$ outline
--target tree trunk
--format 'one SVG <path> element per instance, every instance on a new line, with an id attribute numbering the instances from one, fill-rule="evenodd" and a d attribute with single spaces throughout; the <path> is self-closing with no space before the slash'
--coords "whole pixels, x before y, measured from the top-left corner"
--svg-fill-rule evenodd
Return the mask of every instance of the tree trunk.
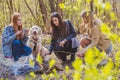
<path id="1" fill-rule="evenodd" d="M 118 11 L 117 10 L 117 3 L 116 2 L 118 1 L 114 0 L 113 1 L 112 5 L 113 3 L 112 7 L 113 5 L 113 11 L 117 16 Z"/>
<path id="2" fill-rule="evenodd" d="M 105 9 L 104 11 L 104 15 L 106 15 Z M 103 0 L 103 3 L 105 3 L 105 0 Z"/>
<path id="3" fill-rule="evenodd" d="M 20 12 L 20 1 L 18 1 L 18 12 Z"/>
<path id="4" fill-rule="evenodd" d="M 14 3 L 13 7 L 14 5 L 13 9 L 16 13 L 17 10 L 15 5 L 17 3 L 15 1 L 17 0 L 13 0 L 13 5 Z M 19 0 L 18 3 L 19 4 L 20 4 Z M 18 12 L 19 12 L 19 11 L 18 10 Z"/>
<path id="5" fill-rule="evenodd" d="M 90 3 L 90 9 L 93 13 L 94 12 L 93 9 L 93 0 L 91 0 Z"/>
<path id="6" fill-rule="evenodd" d="M 114 0 L 113 1 L 112 5 L 113 7 L 113 12 L 117 15 L 115 16 L 119 16 L 116 14 L 118 13 L 117 8 L 117 3 L 116 2 L 118 1 Z M 113 26 L 116 27 L 117 25 L 116 21 L 113 21 Z"/>
<path id="7" fill-rule="evenodd" d="M 41 11 L 44 24 L 47 22 L 47 13 L 45 5 L 43 1 L 44 0 L 39 0 L 39 4 Z"/>
<path id="8" fill-rule="evenodd" d="M 61 15 L 62 17 L 63 15 L 62 10 L 59 5 L 61 3 L 62 3 L 63 0 L 57 0 L 56 5 L 56 11 L 60 13 Z"/>
<path id="9" fill-rule="evenodd" d="M 8 6 L 9 12 L 9 22 L 11 22 L 11 17 L 13 13 L 13 1 L 11 0 L 6 0 Z"/>
<path id="10" fill-rule="evenodd" d="M 30 12 L 34 19 L 36 19 L 34 14 L 27 2 L 28 1 L 24 0 L 25 3 Z"/>
<path id="11" fill-rule="evenodd" d="M 95 7 L 95 13 L 97 16 L 98 11 L 97 7 Z"/>
<path id="12" fill-rule="evenodd" d="M 11 11 L 12 14 L 13 12 L 13 1 L 11 0 L 9 0 Z"/>
<path id="13" fill-rule="evenodd" d="M 50 6 L 51 12 L 55 12 L 55 0 L 49 0 L 49 4 Z"/>

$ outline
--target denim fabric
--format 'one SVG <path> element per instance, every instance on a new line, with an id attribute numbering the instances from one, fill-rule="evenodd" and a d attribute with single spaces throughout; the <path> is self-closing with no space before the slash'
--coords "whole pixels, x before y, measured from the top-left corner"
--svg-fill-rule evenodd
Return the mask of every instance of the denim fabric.
<path id="1" fill-rule="evenodd" d="M 17 61 L 20 57 L 25 56 L 29 56 L 30 55 L 32 51 L 30 47 L 27 47 L 26 44 L 25 46 L 21 40 L 14 39 L 16 40 L 13 40 L 12 45 L 12 55 L 14 59 L 14 61 Z"/>
<path id="2" fill-rule="evenodd" d="M 43 69 L 36 63 L 35 62 L 34 66 L 29 65 L 31 64 L 25 64 L 21 65 L 17 63 L 16 63 L 13 65 L 8 67 L 9 74 L 12 75 L 18 76 L 22 75 L 23 76 L 31 72 L 35 72 L 40 71 Z M 19 65 L 19 66 L 18 67 L 18 65 Z"/>
<path id="3" fill-rule="evenodd" d="M 6 26 L 3 31 L 2 34 L 2 54 L 7 58 L 11 58 L 12 56 L 12 43 L 15 38 L 16 38 L 16 33 L 15 35 L 14 28 L 11 26 Z M 22 44 L 26 44 L 26 43 L 28 39 L 29 38 L 25 36 L 21 41 L 24 43 Z"/>

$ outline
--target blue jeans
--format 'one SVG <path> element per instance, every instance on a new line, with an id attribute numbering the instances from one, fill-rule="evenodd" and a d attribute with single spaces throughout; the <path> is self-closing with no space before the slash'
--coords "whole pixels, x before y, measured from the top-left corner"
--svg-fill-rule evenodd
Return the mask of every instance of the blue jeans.
<path id="1" fill-rule="evenodd" d="M 15 39 L 14 41 L 13 39 L 12 46 L 12 55 L 14 59 L 14 61 L 17 61 L 20 57 L 25 56 L 29 56 L 31 54 L 32 50 L 31 48 L 22 43 L 22 41 L 20 40 Z"/>

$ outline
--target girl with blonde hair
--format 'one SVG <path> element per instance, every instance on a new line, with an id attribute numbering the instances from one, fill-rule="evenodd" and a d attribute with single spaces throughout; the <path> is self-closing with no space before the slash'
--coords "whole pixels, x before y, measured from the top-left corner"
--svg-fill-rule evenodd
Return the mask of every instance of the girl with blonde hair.
<path id="1" fill-rule="evenodd" d="M 94 17 L 94 15 L 92 11 L 89 11 L 85 10 L 81 12 L 81 14 L 82 22 L 81 27 L 82 31 L 81 29 L 81 34 L 87 33 L 87 38 L 85 38 L 80 42 L 82 47 L 84 47 L 83 49 L 78 51 L 77 54 L 79 57 L 83 57 L 84 54 L 88 49 L 89 48 L 97 47 L 100 51 L 101 53 L 101 51 L 105 51 L 107 55 L 108 54 L 109 55 L 111 53 L 112 49 L 112 45 L 110 39 L 104 34 L 102 32 L 100 28 L 102 23 L 101 20 L 98 19 Z"/>

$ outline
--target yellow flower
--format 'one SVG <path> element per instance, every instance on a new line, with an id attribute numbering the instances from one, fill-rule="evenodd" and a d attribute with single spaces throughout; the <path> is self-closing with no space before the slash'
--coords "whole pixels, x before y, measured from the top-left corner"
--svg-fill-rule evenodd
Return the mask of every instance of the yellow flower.
<path id="1" fill-rule="evenodd" d="M 111 9 L 111 5 L 110 2 L 107 1 L 105 4 L 105 8 L 106 10 L 110 10 Z"/>
<path id="2" fill-rule="evenodd" d="M 81 65 L 82 67 L 82 60 L 78 58 L 76 58 L 76 59 L 72 64 L 73 68 L 76 70 L 81 71 L 82 69 Z"/>
<path id="3" fill-rule="evenodd" d="M 110 29 L 107 24 L 103 23 L 100 28 L 102 32 L 108 35 L 109 33 L 110 35 Z"/>
<path id="4" fill-rule="evenodd" d="M 79 72 L 77 71 L 75 71 L 73 75 L 73 80 L 80 80 L 81 77 Z"/>
<path id="5" fill-rule="evenodd" d="M 70 72 L 69 71 L 69 67 L 67 65 L 65 68 L 66 73 Z"/>
<path id="6" fill-rule="evenodd" d="M 37 56 L 36 61 L 40 63 L 41 65 L 43 61 L 43 60 L 41 56 L 40 57 L 40 52 Z"/>
<path id="7" fill-rule="evenodd" d="M 33 73 L 35 72 L 31 72 L 29 73 L 31 77 L 35 78 L 37 76 Z"/>
<path id="8" fill-rule="evenodd" d="M 117 18 L 114 12 L 111 12 L 110 15 L 112 21 L 116 21 L 117 19 Z"/>
<path id="9" fill-rule="evenodd" d="M 60 3 L 59 5 L 61 9 L 64 9 L 65 7 L 64 3 Z"/>
<path id="10" fill-rule="evenodd" d="M 31 60 L 29 60 L 31 66 L 33 67 L 34 66 L 34 62 Z"/>
<path id="11" fill-rule="evenodd" d="M 85 60 L 87 64 L 92 65 L 94 62 L 94 53 L 92 49 L 88 49 L 86 53 L 85 54 Z"/>
<path id="12" fill-rule="evenodd" d="M 56 62 L 54 59 L 51 59 L 49 62 L 49 66 L 50 68 L 54 66 Z"/>

